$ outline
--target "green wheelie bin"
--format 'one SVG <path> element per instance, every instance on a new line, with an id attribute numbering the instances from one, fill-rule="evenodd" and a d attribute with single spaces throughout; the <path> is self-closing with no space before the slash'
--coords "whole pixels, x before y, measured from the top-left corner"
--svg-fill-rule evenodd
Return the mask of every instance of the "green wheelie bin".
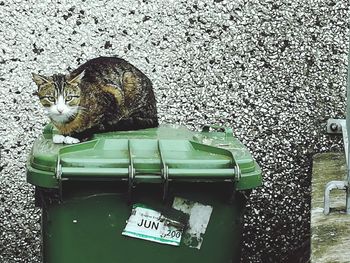
<path id="1" fill-rule="evenodd" d="M 261 170 L 243 144 L 233 136 L 231 129 L 218 127 L 211 128 L 207 126 L 200 132 L 193 132 L 181 126 L 161 126 L 157 128 L 133 131 L 124 131 L 95 134 L 91 140 L 73 145 L 53 144 L 52 137 L 57 131 L 49 124 L 35 141 L 27 163 L 27 181 L 35 187 L 35 202 L 41 209 L 42 261 L 46 263 L 114 263 L 162 262 L 173 263 L 217 263 L 240 262 L 242 218 L 246 200 L 251 190 L 261 185 Z"/>

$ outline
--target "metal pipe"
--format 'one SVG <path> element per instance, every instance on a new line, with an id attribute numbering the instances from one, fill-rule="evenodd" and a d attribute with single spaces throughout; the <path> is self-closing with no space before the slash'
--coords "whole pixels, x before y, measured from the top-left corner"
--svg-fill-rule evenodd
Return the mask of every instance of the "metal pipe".
<path id="1" fill-rule="evenodd" d="M 350 134 L 350 115 L 349 117 L 350 111 L 350 45 L 349 43 L 348 62 L 347 82 L 347 105 L 346 124 L 346 129 L 342 132 L 344 132 L 345 130 L 346 134 Z M 349 187 L 346 188 L 346 213 L 349 214 L 350 214 L 350 192 Z M 350 184 L 350 172 L 348 158 L 347 160 L 347 185 L 349 186 Z M 349 156 L 349 152 L 348 141 L 346 143 L 346 154 L 347 158 Z"/>

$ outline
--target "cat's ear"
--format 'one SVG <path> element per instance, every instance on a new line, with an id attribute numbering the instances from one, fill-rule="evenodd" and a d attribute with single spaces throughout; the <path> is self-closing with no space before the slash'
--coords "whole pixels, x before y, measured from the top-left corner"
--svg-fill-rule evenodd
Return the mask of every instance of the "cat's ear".
<path id="1" fill-rule="evenodd" d="M 51 83 L 52 81 L 51 82 L 50 78 L 34 73 L 32 73 L 32 78 L 35 83 L 39 86 L 43 85 L 44 84 Z"/>
<path id="2" fill-rule="evenodd" d="M 79 85 L 81 81 L 81 80 L 84 76 L 85 74 L 85 70 L 83 71 L 79 74 L 73 78 L 69 80 L 68 81 L 69 84 L 75 85 Z"/>

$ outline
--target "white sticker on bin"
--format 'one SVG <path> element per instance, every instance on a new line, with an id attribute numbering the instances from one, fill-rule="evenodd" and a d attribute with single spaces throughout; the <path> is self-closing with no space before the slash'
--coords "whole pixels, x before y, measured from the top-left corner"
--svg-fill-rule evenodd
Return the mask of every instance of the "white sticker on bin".
<path id="1" fill-rule="evenodd" d="M 206 231 L 213 209 L 213 207 L 208 205 L 203 204 L 178 197 L 175 197 L 172 207 L 177 210 L 181 211 L 189 215 L 189 220 L 187 228 L 184 233 L 184 237 L 183 240 L 184 244 L 192 248 L 200 249 L 204 239 L 204 235 Z"/>
<path id="2" fill-rule="evenodd" d="M 126 226 L 122 233 L 122 235 L 146 240 L 169 245 L 178 246 L 180 245 L 181 238 L 183 230 L 180 226 L 177 226 L 172 224 L 168 224 L 169 221 L 159 212 L 149 208 L 143 206 L 139 204 L 134 204 L 131 215 L 127 222 Z"/>

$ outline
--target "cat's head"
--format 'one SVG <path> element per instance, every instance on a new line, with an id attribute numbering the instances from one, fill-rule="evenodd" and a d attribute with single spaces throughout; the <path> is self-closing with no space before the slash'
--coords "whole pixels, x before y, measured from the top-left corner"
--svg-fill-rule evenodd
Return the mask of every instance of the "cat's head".
<path id="1" fill-rule="evenodd" d="M 84 71 L 79 74 L 75 76 L 65 75 L 55 75 L 48 77 L 32 73 L 33 80 L 37 84 L 38 88 L 37 94 L 39 98 L 41 103 L 45 108 L 46 112 L 50 119 L 57 123 L 64 123 L 68 122 L 74 118 L 78 112 L 80 108 L 81 91 L 79 85 L 81 81 L 84 76 Z"/>

